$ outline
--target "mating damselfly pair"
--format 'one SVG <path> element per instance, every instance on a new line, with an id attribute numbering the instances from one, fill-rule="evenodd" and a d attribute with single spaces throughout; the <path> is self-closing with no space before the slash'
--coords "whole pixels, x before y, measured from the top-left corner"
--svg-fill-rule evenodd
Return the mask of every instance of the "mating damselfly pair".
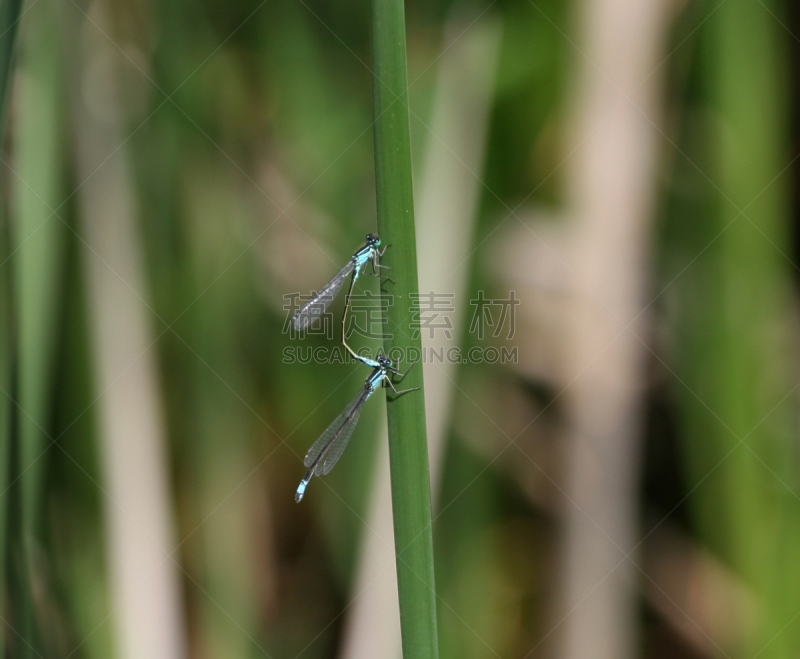
<path id="1" fill-rule="evenodd" d="M 413 364 L 402 373 L 393 367 L 392 361 L 382 354 L 375 360 L 359 355 L 347 345 L 345 333 L 345 323 L 350 304 L 350 298 L 355 282 L 370 263 L 373 271 L 368 274 L 392 281 L 387 275 L 380 274 L 379 269 L 388 269 L 378 262 L 387 248 L 380 249 L 381 240 L 375 234 L 367 234 L 365 245 L 359 249 L 331 280 L 298 309 L 292 320 L 294 328 L 299 331 L 306 329 L 310 324 L 321 317 L 338 294 L 349 276 L 350 282 L 342 319 L 342 343 L 352 356 L 373 369 L 359 393 L 313 444 L 305 456 L 304 465 L 309 469 L 297 488 L 295 499 L 298 504 L 302 499 L 310 479 L 314 476 L 322 476 L 329 473 L 341 457 L 356 427 L 362 407 L 379 386 L 389 387 L 398 395 L 419 389 L 418 387 L 397 391 L 390 377 L 395 374 L 401 381 Z"/>

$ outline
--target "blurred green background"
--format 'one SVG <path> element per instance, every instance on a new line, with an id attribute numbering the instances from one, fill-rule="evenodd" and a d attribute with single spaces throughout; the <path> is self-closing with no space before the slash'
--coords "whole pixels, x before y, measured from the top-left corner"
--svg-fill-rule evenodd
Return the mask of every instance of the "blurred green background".
<path id="1" fill-rule="evenodd" d="M 408 63 L 421 293 L 435 292 L 437 304 L 420 302 L 428 417 L 440 647 L 442 658 L 797 657 L 800 652 L 800 461 L 797 422 L 797 73 L 800 15 L 793 3 L 770 0 L 457 0 L 407 3 Z M 314 480 L 302 505 L 293 499 L 305 451 L 359 389 L 367 369 L 311 350 L 336 346 L 342 299 L 333 306 L 331 334 L 290 335 L 291 296 L 320 288 L 375 228 L 368 3 L 64 0 L 3 1 L 0 42 L 16 39 L 3 148 L 0 268 L 0 537 L 3 652 L 10 657 L 285 658 L 400 657 L 383 402 L 371 401 L 343 459 L 329 477 Z M 377 337 L 354 337 L 355 344 L 376 349 Z M 360 279 L 361 289 L 377 293 L 377 281 Z"/>

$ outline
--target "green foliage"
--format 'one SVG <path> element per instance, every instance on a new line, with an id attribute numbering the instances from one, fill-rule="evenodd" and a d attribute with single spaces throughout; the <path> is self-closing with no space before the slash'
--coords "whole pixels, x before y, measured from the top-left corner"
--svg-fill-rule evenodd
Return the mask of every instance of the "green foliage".
<path id="1" fill-rule="evenodd" d="M 418 319 L 414 319 L 411 302 L 418 291 L 411 157 L 408 106 L 404 6 L 402 0 L 372 0 L 372 51 L 376 194 L 379 236 L 388 248 L 383 263 L 390 267 L 394 282 L 384 283 L 384 295 L 392 295 L 386 310 L 385 348 L 389 356 L 422 354 Z M 418 365 L 403 378 L 402 388 L 420 387 L 420 390 L 397 397 L 387 393 L 387 408 L 397 571 L 403 652 L 405 659 L 436 658 L 438 654 L 429 475 L 422 367 Z"/>
<path id="2" fill-rule="evenodd" d="M 688 103 L 683 111 L 682 150 L 676 161 L 676 181 L 665 245 L 668 266 L 667 281 L 686 268 L 672 292 L 677 374 L 683 381 L 676 383 L 693 511 L 698 535 L 747 581 L 763 609 L 745 647 L 731 649 L 735 656 L 786 657 L 796 650 L 800 638 L 800 627 L 793 618 L 800 607 L 798 574 L 787 551 L 800 540 L 800 507 L 795 493 L 800 482 L 796 461 L 796 397 L 792 386 L 798 370 L 784 359 L 791 352 L 789 307 L 791 259 L 787 255 L 789 217 L 784 173 L 791 156 L 787 150 L 785 34 L 771 7 L 732 3 L 708 14 L 699 37 L 698 57 L 688 80 Z"/>
<path id="3" fill-rule="evenodd" d="M 420 350 L 419 320 L 410 308 L 417 281 L 412 173 L 433 137 L 425 127 L 438 86 L 438 58 L 489 6 L 466 3 L 409 3 L 374 0 L 371 13 L 357 2 L 225 3 L 71 3 L 0 1 L 0 126 L 11 116 L 0 215 L 0 609 L 0 655 L 107 659 L 118 645 L 110 578 L 102 438 L 93 407 L 103 394 L 92 380 L 92 319 L 87 310 L 84 269 L 91 253 L 72 229 L 80 228 L 72 99 L 87 93 L 98 67 L 113 66 L 121 89 L 119 103 L 90 98 L 94 112 L 118 108 L 127 180 L 144 249 L 143 271 L 153 312 L 143 306 L 164 416 L 174 546 L 169 548 L 182 582 L 191 656 L 249 659 L 255 656 L 318 658 L 340 656 L 353 603 L 374 483 L 378 403 L 368 405 L 344 457 L 330 476 L 316 480 L 301 507 L 292 501 L 305 451 L 360 387 L 367 370 L 349 362 L 316 363 L 309 351 L 334 348 L 338 333 L 292 337 L 286 331 L 286 293 L 315 290 L 377 226 L 393 281 L 380 285 L 386 306 L 384 335 L 354 337 L 354 345 L 382 346 L 393 356 Z M 659 521 L 686 497 L 685 539 L 751 595 L 759 614 L 742 647 L 723 648 L 732 659 L 794 657 L 800 645 L 800 573 L 793 556 L 800 541 L 800 480 L 796 456 L 796 333 L 791 174 L 788 53 L 779 2 L 687 3 L 664 50 L 669 123 L 660 172 L 664 222 L 654 239 L 651 274 L 666 291 L 652 308 L 656 351 L 670 369 L 640 393 L 664 416 L 651 417 L 642 442 L 663 452 L 647 472 L 640 505 Z M 524 657 L 552 638 L 561 494 L 554 485 L 563 428 L 561 392 L 529 355 L 558 354 L 530 318 L 550 323 L 552 306 L 525 297 L 519 310 L 527 328 L 512 340 L 532 360 L 521 366 L 468 363 L 454 370 L 454 406 L 433 514 L 428 473 L 424 390 L 387 398 L 392 493 L 403 647 L 405 657 Z M 467 260 L 470 299 L 480 290 L 506 295 L 509 285 L 501 251 L 521 225 L 508 211 L 517 206 L 523 224 L 545 215 L 554 235 L 560 235 L 565 178 L 582 153 L 565 153 L 574 82 L 569 64 L 579 40 L 571 20 L 587 6 L 561 0 L 508 0 L 493 6 L 504 26 L 483 170 L 476 235 Z M 518 263 L 520 291 L 544 273 L 551 299 L 568 290 L 545 263 Z M 648 607 L 642 647 L 684 637 Z M 109 48 L 87 68 L 72 50 L 90 34 Z M 81 10 L 107 12 L 109 33 L 102 35 Z M 417 363 L 397 388 L 422 387 L 424 369 Z M 495 344 L 464 329 L 461 351 Z M 517 445 L 537 459 L 536 468 L 505 446 L 520 429 Z M 362 276 L 357 288 L 377 293 L 378 280 Z M 285 351 L 300 348 L 308 358 L 288 361 Z"/>

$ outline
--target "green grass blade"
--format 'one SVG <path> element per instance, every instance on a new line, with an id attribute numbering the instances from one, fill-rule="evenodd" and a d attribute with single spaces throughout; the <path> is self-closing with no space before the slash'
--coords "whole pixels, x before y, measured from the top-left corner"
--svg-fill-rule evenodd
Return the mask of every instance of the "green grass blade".
<path id="1" fill-rule="evenodd" d="M 59 42 L 58 7 L 47 0 L 28 15 L 20 49 L 19 68 L 23 72 L 18 89 L 18 105 L 22 110 L 14 123 L 15 167 L 17 176 L 13 177 L 15 206 L 14 246 L 17 251 L 9 266 L 14 268 L 18 306 L 19 340 L 18 400 L 22 411 L 19 421 L 21 479 L 23 491 L 23 522 L 26 533 L 38 535 L 42 506 L 45 460 L 39 459 L 48 442 L 47 430 L 59 317 L 63 257 L 66 229 L 64 221 L 53 213 L 64 197 L 62 187 L 63 149 L 63 115 L 61 50 Z"/>
<path id="2" fill-rule="evenodd" d="M 12 406 L 10 396 L 13 390 L 14 331 L 12 315 L 10 269 L 6 261 L 10 253 L 10 233 L 6 215 L 8 209 L 4 205 L 0 210 L 0 273 L 0 386 L 2 390 L 0 394 L 0 491 L 6 491 L 9 474 L 9 460 L 11 441 L 11 430 Z M 6 129 L 6 119 L 15 48 L 17 28 L 22 4 L 21 0 L 7 0 L 0 4 L 0 152 L 3 146 Z M 5 565 L 8 554 L 7 512 L 9 496 L 1 496 L 0 501 L 0 601 L 6 601 Z M 0 657 L 5 656 L 4 626 L 0 631 Z"/>
<path id="3" fill-rule="evenodd" d="M 384 245 L 390 245 L 383 262 L 390 267 L 395 283 L 386 283 L 383 291 L 392 298 L 386 310 L 385 346 L 387 350 L 422 351 L 417 324 L 413 319 L 409 303 L 418 290 L 407 87 L 404 6 L 402 0 L 372 0 L 372 44 L 374 132 L 378 230 Z M 403 655 L 405 659 L 438 657 L 430 494 L 424 398 L 421 390 L 399 397 L 389 394 L 387 408 L 393 508 Z M 413 367 L 402 383 L 402 388 L 423 387 L 422 367 Z"/>
<path id="4" fill-rule="evenodd" d="M 795 399 L 787 395 L 796 381 L 796 371 L 786 367 L 786 356 L 790 351 L 788 310 L 791 306 L 789 213 L 786 176 L 781 176 L 791 158 L 787 107 L 788 99 L 786 74 L 787 36 L 777 17 L 781 3 L 766 1 L 751 7 L 744 2 L 725 7 L 708 22 L 710 106 L 722 118 L 711 175 L 721 190 L 719 222 L 731 228 L 720 236 L 721 352 L 719 400 L 715 408 L 745 445 L 724 465 L 732 561 L 764 600 L 763 626 L 740 656 L 759 656 L 766 659 L 790 656 L 797 652 L 800 628 L 792 618 L 799 608 L 798 571 L 791 547 L 797 547 L 800 509 L 794 496 L 798 475 L 794 461 L 797 432 Z M 730 434 L 719 439 L 730 444 Z"/>
<path id="5" fill-rule="evenodd" d="M 26 16 L 19 46 L 18 68 L 20 73 L 16 86 L 15 117 L 12 127 L 15 175 L 11 177 L 14 205 L 13 240 L 14 256 L 7 266 L 13 270 L 16 306 L 17 346 L 16 399 L 19 405 L 17 428 L 19 449 L 17 461 L 21 490 L 21 555 L 19 560 L 22 570 L 21 594 L 25 602 L 17 605 L 17 632 L 28 640 L 20 647 L 29 657 L 41 650 L 40 637 L 49 635 L 46 626 L 37 631 L 33 587 L 43 567 L 42 561 L 34 560 L 35 550 L 43 545 L 43 506 L 46 490 L 46 460 L 42 456 L 49 443 L 48 427 L 51 414 L 56 351 L 60 325 L 62 269 L 66 229 L 65 223 L 51 212 L 63 201 L 62 176 L 64 167 L 63 148 L 63 76 L 58 6 L 51 0 L 44 0 Z"/>
<path id="6" fill-rule="evenodd" d="M 17 29 L 21 15 L 22 0 L 4 0 L 0 5 L 0 147 L 4 141 L 6 121 L 6 114 L 10 92 L 10 84 L 13 68 Z"/>
<path id="7" fill-rule="evenodd" d="M 791 252 L 787 185 L 789 173 L 786 61 L 786 34 L 771 12 L 778 11 L 778 2 L 752 5 L 741 3 L 721 6 L 702 26 L 698 64 L 690 81 L 685 143 L 681 145 L 689 159 L 680 158 L 668 250 L 674 250 L 675 266 L 691 265 L 676 283 L 676 365 L 689 488 L 698 488 L 691 501 L 701 542 L 731 565 L 757 596 L 763 612 L 745 629 L 740 647 L 722 649 L 732 657 L 784 658 L 797 651 L 800 629 L 794 617 L 800 605 L 800 576 L 794 555 L 800 536 L 800 508 L 794 494 L 799 479 L 794 454 L 796 442 L 796 397 L 790 394 L 797 375 L 790 354 L 791 265 L 784 255 Z"/>

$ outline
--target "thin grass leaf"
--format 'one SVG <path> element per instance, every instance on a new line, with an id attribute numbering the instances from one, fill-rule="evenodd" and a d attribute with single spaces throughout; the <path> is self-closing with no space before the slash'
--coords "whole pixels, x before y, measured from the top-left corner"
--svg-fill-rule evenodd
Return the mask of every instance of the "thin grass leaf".
<path id="1" fill-rule="evenodd" d="M 732 566 L 759 597 L 764 612 L 742 632 L 745 638 L 729 656 L 769 659 L 792 655 L 800 643 L 800 626 L 786 624 L 800 607 L 800 579 L 794 555 L 800 536 L 800 508 L 794 494 L 798 481 L 795 453 L 797 431 L 795 395 L 787 395 L 797 378 L 790 354 L 791 265 L 784 255 L 791 252 L 786 164 L 790 161 L 785 62 L 788 36 L 778 21 L 779 2 L 722 4 L 702 25 L 698 62 L 689 79 L 689 109 L 678 167 L 667 250 L 677 269 L 695 259 L 670 293 L 676 296 L 676 391 L 679 397 L 690 489 L 702 485 L 702 496 L 690 499 L 699 536 L 705 544 Z M 697 130 L 702 128 L 703 140 L 691 140 Z"/>
<path id="2" fill-rule="evenodd" d="M 394 283 L 384 282 L 384 296 L 392 298 L 386 310 L 385 347 L 391 356 L 397 352 L 422 354 L 418 320 L 414 321 L 409 302 L 418 291 L 407 87 L 404 6 L 402 0 L 372 0 L 372 44 L 374 139 L 378 229 L 383 243 L 390 246 L 383 260 L 390 267 Z M 398 398 L 389 393 L 387 408 L 393 509 L 403 656 L 407 659 L 434 658 L 438 656 L 430 493 L 424 396 L 422 390 Z M 422 367 L 412 368 L 403 382 L 403 388 L 423 387 Z"/>
<path id="3" fill-rule="evenodd" d="M 10 396 L 13 389 L 14 331 L 12 313 L 12 287 L 7 259 L 10 255 L 10 232 L 7 220 L 7 207 L 3 205 L 0 209 L 0 389 L 0 474 L 0 491 L 6 491 L 8 482 L 10 450 L 12 439 L 12 402 Z M 3 147 L 6 128 L 6 120 L 13 68 L 17 29 L 22 5 L 21 0 L 6 0 L 0 4 L 0 153 Z M 0 501 L 0 601 L 6 601 L 6 566 L 9 540 L 7 531 L 8 509 L 8 497 L 3 497 Z M 0 631 L 0 657 L 5 656 L 5 625 Z"/>

